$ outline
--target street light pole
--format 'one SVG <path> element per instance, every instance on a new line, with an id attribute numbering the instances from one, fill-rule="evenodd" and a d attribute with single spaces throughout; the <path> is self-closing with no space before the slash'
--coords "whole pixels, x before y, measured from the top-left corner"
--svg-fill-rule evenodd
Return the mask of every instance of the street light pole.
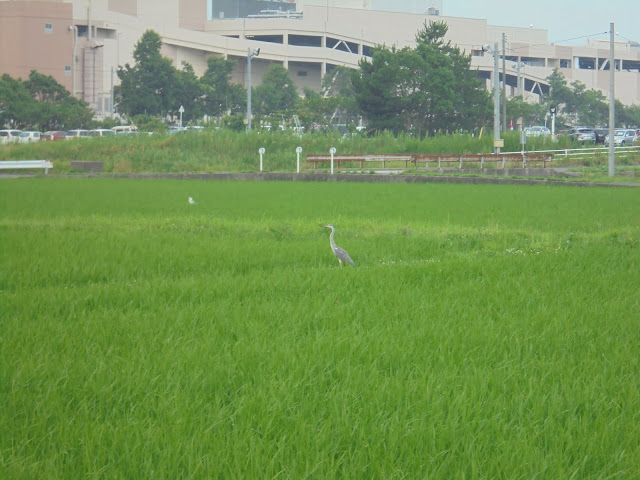
<path id="1" fill-rule="evenodd" d="M 488 44 L 483 45 L 482 50 L 485 52 L 492 52 L 494 62 L 493 69 L 494 118 L 494 154 L 500 154 L 500 147 L 500 98 L 499 79 L 498 42 L 494 42 L 493 51 Z"/>
<path id="2" fill-rule="evenodd" d="M 494 154 L 500 154 L 500 147 L 498 145 L 500 138 L 500 99 L 499 76 L 498 42 L 495 42 L 493 50 L 494 66 L 493 70 L 494 82 Z"/>
<path id="3" fill-rule="evenodd" d="M 503 32 L 502 37 L 502 63 L 503 79 L 502 86 L 503 84 L 502 97 L 502 129 L 507 130 L 506 113 L 506 77 L 506 36 Z"/>
<path id="4" fill-rule="evenodd" d="M 610 23 L 610 86 L 609 99 L 610 103 L 609 110 L 609 157 L 608 172 L 609 176 L 615 176 L 615 144 L 614 140 L 615 134 L 615 61 L 614 48 L 615 30 L 614 23 Z"/>
<path id="5" fill-rule="evenodd" d="M 75 66 L 76 60 L 76 56 L 77 34 L 77 27 L 74 25 L 72 25 L 67 28 L 73 32 L 73 42 L 72 61 L 71 66 L 72 86 L 72 90 L 71 94 L 75 97 L 76 83 L 76 70 Z"/>
<path id="6" fill-rule="evenodd" d="M 92 51 L 92 58 L 93 62 L 92 71 L 92 75 L 93 79 L 92 84 L 92 101 L 96 112 L 98 111 L 97 92 L 97 79 L 96 77 L 97 73 L 96 69 L 97 57 L 98 49 L 104 47 L 104 44 L 99 43 L 95 42 L 91 47 Z"/>
<path id="7" fill-rule="evenodd" d="M 260 52 L 260 48 L 256 49 L 251 49 L 249 46 L 248 50 L 247 63 L 247 133 L 251 132 L 252 124 L 251 98 L 252 90 L 252 83 L 251 62 L 252 58 L 258 56 Z"/>

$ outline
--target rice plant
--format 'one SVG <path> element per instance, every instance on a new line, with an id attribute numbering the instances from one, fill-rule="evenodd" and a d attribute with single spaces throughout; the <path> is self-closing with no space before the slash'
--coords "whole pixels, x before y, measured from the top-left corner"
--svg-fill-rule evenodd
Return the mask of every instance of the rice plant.
<path id="1" fill-rule="evenodd" d="M 0 336 L 0 478 L 472 478 L 638 478 L 640 474 L 640 290 L 640 200 L 635 190 L 465 185 L 274 183 L 37 178 L 2 181 L 0 192 L 2 332 Z M 336 224 L 336 241 L 351 253 L 356 268 L 339 268 L 330 250 L 326 223 Z"/>

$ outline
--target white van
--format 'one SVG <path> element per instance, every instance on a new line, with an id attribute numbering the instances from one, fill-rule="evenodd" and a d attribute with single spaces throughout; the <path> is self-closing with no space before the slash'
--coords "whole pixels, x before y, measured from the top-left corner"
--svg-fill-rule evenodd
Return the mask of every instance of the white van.
<path id="1" fill-rule="evenodd" d="M 123 134 L 138 134 L 138 128 L 134 126 L 129 125 L 125 126 L 117 126 L 112 128 L 116 135 Z"/>
<path id="2" fill-rule="evenodd" d="M 41 132 L 37 131 L 22 131 L 19 136 L 19 139 L 18 139 L 20 143 L 27 143 L 36 142 L 40 140 L 41 138 Z"/>
<path id="3" fill-rule="evenodd" d="M 21 130 L 8 129 L 4 130 L 0 130 L 0 144 L 19 142 L 19 137 Z"/>
<path id="4" fill-rule="evenodd" d="M 95 129 L 90 131 L 90 136 L 93 137 L 115 136 L 116 133 L 113 130 L 109 129 Z"/>
<path id="5" fill-rule="evenodd" d="M 74 130 L 69 130 L 67 133 L 67 139 L 78 138 L 88 138 L 89 136 L 89 132 L 88 130 L 80 129 L 72 129 Z"/>

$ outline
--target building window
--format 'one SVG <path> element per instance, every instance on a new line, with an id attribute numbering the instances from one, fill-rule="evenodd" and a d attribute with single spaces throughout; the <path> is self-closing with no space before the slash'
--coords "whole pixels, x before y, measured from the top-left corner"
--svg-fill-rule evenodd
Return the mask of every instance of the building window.
<path id="1" fill-rule="evenodd" d="M 71 76 L 71 67 L 70 65 L 66 65 L 65 68 L 65 76 Z"/>
<path id="2" fill-rule="evenodd" d="M 567 59 L 560 59 L 560 68 L 571 68 L 571 60 Z"/>
<path id="3" fill-rule="evenodd" d="M 297 76 L 302 77 L 306 77 L 307 75 L 307 71 L 298 71 L 297 74 Z"/>
<path id="4" fill-rule="evenodd" d="M 53 25 L 50 23 L 46 23 L 45 26 L 45 33 L 47 34 L 51 34 L 53 30 Z"/>

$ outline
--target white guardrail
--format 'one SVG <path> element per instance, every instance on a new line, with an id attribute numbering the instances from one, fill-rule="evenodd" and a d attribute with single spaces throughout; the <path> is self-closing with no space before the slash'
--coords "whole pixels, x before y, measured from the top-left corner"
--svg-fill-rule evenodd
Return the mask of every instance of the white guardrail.
<path id="1" fill-rule="evenodd" d="M 595 147 L 591 148 L 566 149 L 546 150 L 524 151 L 502 152 L 505 154 L 521 154 L 525 155 L 530 154 L 537 154 L 548 153 L 555 155 L 568 157 L 575 156 L 581 156 L 594 155 L 600 153 L 608 154 L 609 148 L 607 147 Z M 632 146 L 628 147 L 615 147 L 615 153 L 631 153 L 640 152 L 640 146 Z"/>
<path id="2" fill-rule="evenodd" d="M 0 161 L 0 169 L 38 169 L 42 168 L 47 175 L 49 169 L 53 168 L 52 162 L 47 160 L 10 160 L 8 161 Z"/>

